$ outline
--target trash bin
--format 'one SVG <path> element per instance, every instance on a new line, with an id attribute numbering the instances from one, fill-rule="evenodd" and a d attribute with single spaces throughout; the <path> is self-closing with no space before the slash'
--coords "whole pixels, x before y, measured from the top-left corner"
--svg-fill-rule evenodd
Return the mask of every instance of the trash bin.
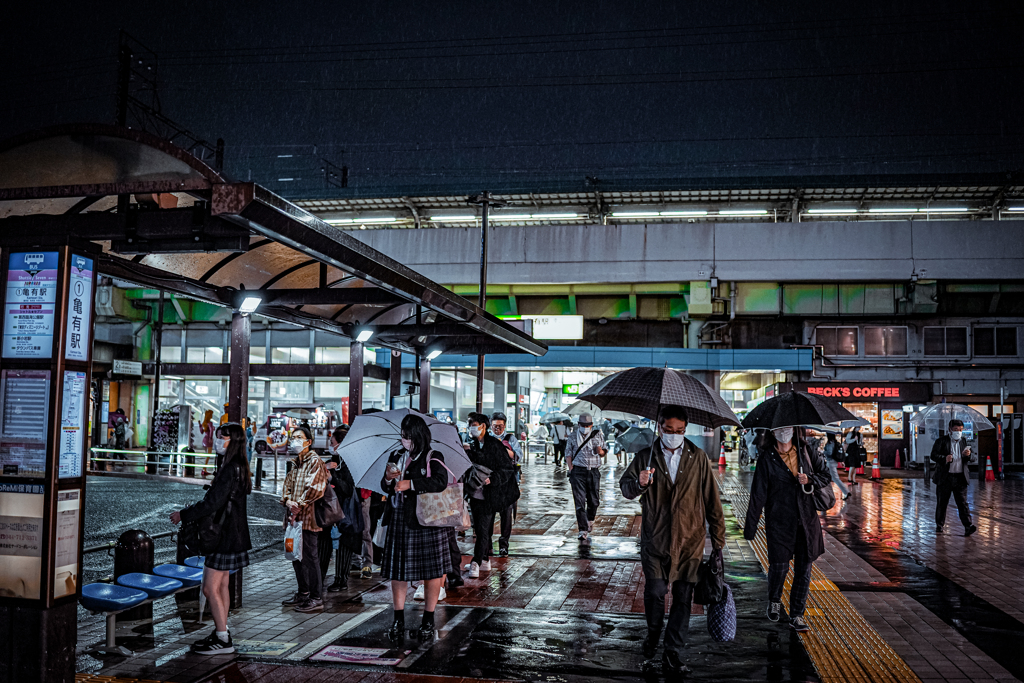
<path id="1" fill-rule="evenodd" d="M 128 530 L 121 534 L 114 547 L 114 574 L 115 580 L 122 575 L 135 572 L 152 573 L 154 565 L 154 546 L 152 538 L 143 530 Z M 152 620 L 152 604 L 148 603 L 116 615 L 117 621 Z"/>

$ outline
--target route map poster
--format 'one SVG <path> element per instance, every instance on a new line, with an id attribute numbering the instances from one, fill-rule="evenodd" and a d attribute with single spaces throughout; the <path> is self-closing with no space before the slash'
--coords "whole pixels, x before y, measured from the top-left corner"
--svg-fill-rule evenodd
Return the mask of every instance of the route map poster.
<path id="1" fill-rule="evenodd" d="M 2 357 L 10 359 L 48 359 L 52 357 L 58 264 L 58 252 L 10 253 L 4 309 L 4 324 Z"/>
<path id="2" fill-rule="evenodd" d="M 84 436 L 85 426 L 86 372 L 64 371 L 61 407 L 61 433 L 59 447 L 58 478 L 74 478 L 82 476 Z"/>

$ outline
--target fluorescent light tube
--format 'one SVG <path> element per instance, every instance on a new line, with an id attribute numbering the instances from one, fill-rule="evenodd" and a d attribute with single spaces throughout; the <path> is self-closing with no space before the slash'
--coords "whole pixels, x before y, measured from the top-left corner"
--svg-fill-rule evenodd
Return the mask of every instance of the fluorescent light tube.
<path id="1" fill-rule="evenodd" d="M 255 296 L 246 296 L 243 300 L 239 308 L 239 313 L 246 315 L 253 313 L 258 307 L 262 301 L 261 297 Z"/>

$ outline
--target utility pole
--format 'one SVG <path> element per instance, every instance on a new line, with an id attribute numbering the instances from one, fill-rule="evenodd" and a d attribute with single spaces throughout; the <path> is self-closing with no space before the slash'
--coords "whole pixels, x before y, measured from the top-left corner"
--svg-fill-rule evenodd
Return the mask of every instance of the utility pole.
<path id="1" fill-rule="evenodd" d="M 468 203 L 481 205 L 482 209 L 481 235 L 480 284 L 478 298 L 478 306 L 486 312 L 486 294 L 488 258 L 488 223 L 490 206 L 499 207 L 504 206 L 505 202 L 493 199 L 488 191 L 484 191 L 477 195 L 467 198 Z M 483 393 L 485 356 L 478 353 L 477 363 L 476 412 L 483 412 Z"/>

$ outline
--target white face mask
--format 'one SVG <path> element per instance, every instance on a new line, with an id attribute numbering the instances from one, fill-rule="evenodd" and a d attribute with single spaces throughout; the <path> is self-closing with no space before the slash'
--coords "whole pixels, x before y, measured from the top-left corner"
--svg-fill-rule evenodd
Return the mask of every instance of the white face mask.
<path id="1" fill-rule="evenodd" d="M 499 428 L 497 425 L 492 425 L 492 431 L 493 435 L 497 437 L 501 437 L 505 430 L 504 427 Z"/>
<path id="2" fill-rule="evenodd" d="M 407 452 L 411 453 L 414 445 L 413 440 L 409 439 L 402 438 L 401 441 L 402 446 Z"/>
<path id="3" fill-rule="evenodd" d="M 685 434 L 661 434 L 661 440 L 663 445 L 670 450 L 675 450 L 682 446 L 685 438 Z"/>
<path id="4" fill-rule="evenodd" d="M 582 428 L 581 426 L 582 434 L 585 435 L 589 435 L 593 427 L 589 426 L 583 426 Z"/>
<path id="5" fill-rule="evenodd" d="M 959 441 L 962 437 L 962 431 L 951 431 L 950 436 L 953 441 Z"/>
<path id="6" fill-rule="evenodd" d="M 482 425 L 477 425 L 473 430 L 474 437 L 482 439 L 486 433 L 486 428 Z"/>
<path id="7" fill-rule="evenodd" d="M 783 443 L 790 443 L 792 440 L 794 431 L 793 427 L 784 427 L 773 430 L 775 436 L 778 442 Z"/>
<path id="8" fill-rule="evenodd" d="M 306 441 L 301 438 L 294 438 L 289 441 L 288 449 L 289 453 L 295 455 L 303 453 L 305 450 L 305 445 Z"/>
<path id="9" fill-rule="evenodd" d="M 214 444 L 215 453 L 218 455 L 223 455 L 225 454 L 230 440 L 217 438 Z"/>
<path id="10" fill-rule="evenodd" d="M 328 447 L 328 452 L 332 455 L 337 455 L 337 446 L 333 443 L 331 443 Z"/>

